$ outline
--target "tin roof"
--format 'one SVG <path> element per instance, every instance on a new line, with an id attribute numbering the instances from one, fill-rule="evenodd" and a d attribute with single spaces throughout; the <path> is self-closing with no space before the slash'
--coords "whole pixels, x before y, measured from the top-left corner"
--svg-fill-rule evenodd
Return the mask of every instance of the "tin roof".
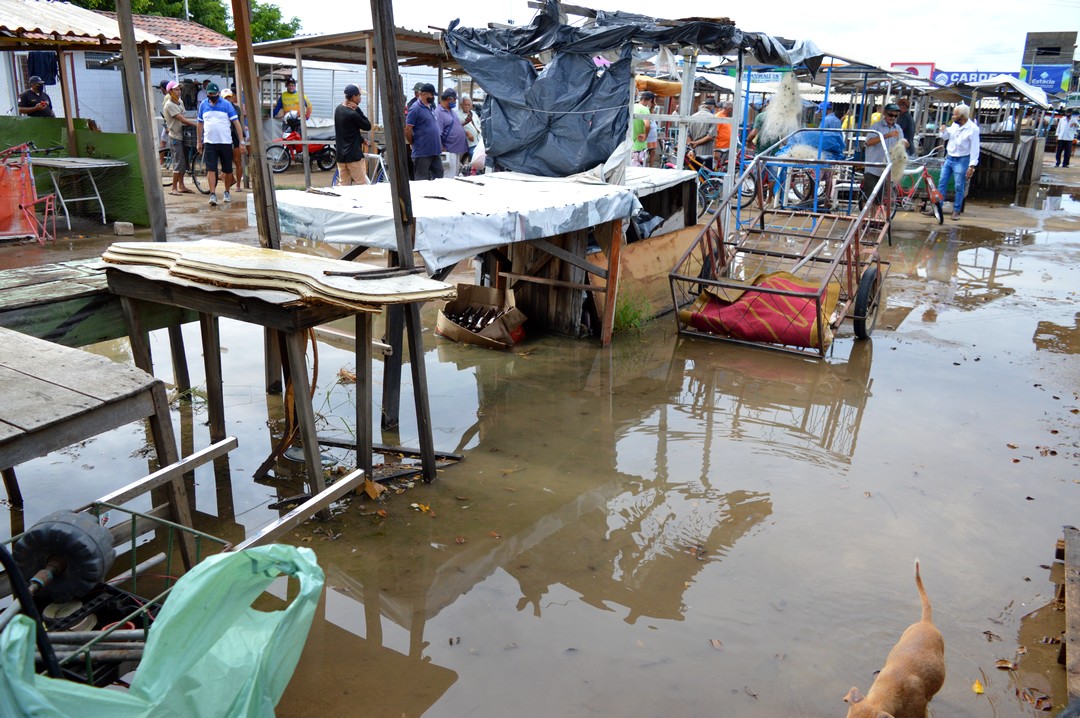
<path id="1" fill-rule="evenodd" d="M 104 48 L 120 49 L 121 43 L 119 25 L 115 19 L 65 2 L 50 2 L 43 0 L 0 0 L 0 49 L 31 49 L 44 47 L 94 50 Z M 140 30 L 135 27 L 136 44 L 167 45 L 167 41 L 153 34 Z"/>
<path id="2" fill-rule="evenodd" d="M 269 41 L 253 44 L 254 52 L 260 55 L 293 58 L 297 49 L 307 59 L 368 65 L 366 50 L 366 41 L 378 42 L 374 30 L 368 29 L 340 33 L 294 37 L 289 39 Z M 434 67 L 441 65 L 449 69 L 458 65 L 446 52 L 440 34 L 417 31 L 394 27 L 395 43 L 399 64 L 405 66 L 425 65 Z"/>

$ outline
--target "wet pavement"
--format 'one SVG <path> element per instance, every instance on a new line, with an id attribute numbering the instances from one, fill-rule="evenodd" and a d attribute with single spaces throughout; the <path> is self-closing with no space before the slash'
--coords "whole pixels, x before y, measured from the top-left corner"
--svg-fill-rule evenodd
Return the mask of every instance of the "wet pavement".
<path id="1" fill-rule="evenodd" d="M 595 342 L 533 336 L 506 355 L 434 337 L 434 307 L 424 308 L 424 341 L 436 448 L 465 455 L 430 484 L 397 482 L 381 505 L 356 497 L 329 522 L 304 524 L 289 540 L 315 549 L 327 576 L 327 594 L 278 715 L 463 716 L 824 716 L 844 714 L 842 698 L 853 685 L 866 691 L 898 635 L 920 612 L 911 569 L 917 557 L 945 644 L 948 676 L 931 709 L 938 716 L 1043 716 L 1022 697 L 1046 693 L 1059 708 L 1065 697 L 1065 673 L 1055 662 L 1064 619 L 1054 608 L 1050 566 L 1062 524 L 1076 524 L 1080 476 L 1080 180 L 1049 170 L 1023 207 L 973 200 L 961 223 L 900 214 L 894 226 L 887 306 L 871 342 L 855 342 L 846 323 L 825 362 L 701 340 L 680 340 L 669 315 L 601 350 Z M 266 480 L 250 478 L 269 453 L 281 415 L 280 399 L 262 391 L 261 330 L 222 320 L 227 429 L 241 441 L 224 468 L 197 472 L 194 495 L 204 528 L 234 540 L 279 515 L 267 505 L 303 490 L 293 464 L 283 460 Z M 145 429 L 133 425 L 20 467 L 28 525 L 52 510 L 78 505 L 147 473 Z M 355 366 L 346 342 L 322 335 L 315 406 L 327 433 L 349 434 L 353 391 L 336 373 Z M 210 209 L 198 198 L 169 198 L 172 236 L 195 237 L 203 233 L 255 242 L 244 222 L 246 192 L 229 208 Z M 0 247 L 0 265 L 100 254 L 99 240 L 69 239 L 48 247 Z M 197 401 L 174 405 L 186 452 L 209 444 L 205 408 Z M 406 370 L 400 431 L 376 436 L 383 444 L 417 444 Z M 165 336 L 152 336 L 157 376 L 171 377 Z M 192 382 L 201 382 L 197 326 L 187 326 Z M 127 343 L 115 342 L 93 350 L 123 359 Z M 1017 672 L 995 669 L 998 659 L 1020 660 Z M 327 452 L 351 467 L 348 451 Z"/>

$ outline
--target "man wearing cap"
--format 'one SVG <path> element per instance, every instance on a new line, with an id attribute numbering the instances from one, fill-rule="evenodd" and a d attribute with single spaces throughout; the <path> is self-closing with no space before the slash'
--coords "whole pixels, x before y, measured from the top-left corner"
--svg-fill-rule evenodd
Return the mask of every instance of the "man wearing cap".
<path id="1" fill-rule="evenodd" d="M 356 184 L 369 184 L 364 148 L 366 143 L 362 132 L 371 130 L 371 123 L 360 108 L 361 90 L 354 84 L 347 84 L 344 89 L 344 102 L 335 108 L 334 118 L 335 136 L 340 185 L 349 186 Z"/>
<path id="2" fill-rule="evenodd" d="M 408 112 L 419 99 L 421 89 L 426 83 L 421 81 L 414 84 L 413 91 L 414 93 L 413 98 L 408 101 L 405 107 L 405 111 L 406 115 Z"/>
<path id="3" fill-rule="evenodd" d="M 711 121 L 715 118 L 716 108 L 716 102 L 711 98 L 706 98 L 697 112 L 691 116 L 705 119 L 709 121 L 696 121 L 690 125 L 688 134 L 689 138 L 688 146 L 693 150 L 698 160 L 710 170 L 713 166 L 713 150 L 715 142 L 717 125 Z"/>
<path id="4" fill-rule="evenodd" d="M 197 150 L 202 153 L 210 191 L 209 204 L 215 207 L 218 202 L 216 192 L 219 164 L 225 187 L 223 197 L 226 203 L 231 202 L 230 188 L 233 184 L 233 163 L 231 126 L 241 137 L 243 132 L 239 122 L 239 116 L 231 102 L 219 96 L 219 86 L 215 83 L 211 83 L 206 87 L 207 99 L 199 106 L 197 120 Z"/>
<path id="5" fill-rule="evenodd" d="M 648 138 L 652 125 L 650 117 L 656 96 L 652 91 L 645 90 L 639 97 L 639 102 L 633 107 L 633 124 L 632 131 L 633 139 L 631 147 L 632 157 L 633 166 L 645 166 L 647 162 Z"/>
<path id="6" fill-rule="evenodd" d="M 184 183 L 184 174 L 188 171 L 187 152 L 183 140 L 183 126 L 189 126 L 196 127 L 198 123 L 185 115 L 183 106 L 180 99 L 180 84 L 172 80 L 166 84 L 166 94 L 163 104 L 163 115 L 165 119 L 165 127 L 171 152 L 172 162 L 172 183 L 170 194 L 175 195 L 193 193 Z"/>
<path id="7" fill-rule="evenodd" d="M 873 164 L 884 165 L 888 163 L 888 156 L 893 147 L 898 143 L 905 143 L 902 131 L 897 122 L 900 112 L 899 106 L 894 103 L 888 103 L 884 108 L 881 118 L 869 127 L 869 133 L 864 137 L 866 166 L 864 170 L 861 188 L 864 197 L 868 198 L 880 179 L 884 168 L 869 166 Z"/>
<path id="8" fill-rule="evenodd" d="M 19 95 L 18 110 L 21 115 L 33 117 L 55 117 L 51 99 L 44 91 L 44 82 L 39 76 L 31 76 L 28 81 L 29 88 Z"/>
<path id="9" fill-rule="evenodd" d="M 310 119 L 312 112 L 312 106 L 306 95 L 303 98 L 304 111 L 301 114 L 301 99 L 296 88 L 296 80 L 290 77 L 285 80 L 286 89 L 279 97 L 274 107 L 273 113 L 273 117 L 281 119 L 290 111 L 296 111 L 298 116 L 302 115 L 306 119 Z"/>
<path id="10" fill-rule="evenodd" d="M 900 109 L 901 113 L 896 122 L 900 127 L 904 138 L 908 145 L 907 150 L 908 155 L 912 157 L 915 155 L 915 123 L 910 111 L 910 100 L 905 97 L 901 97 L 895 102 Z"/>
<path id="11" fill-rule="evenodd" d="M 406 118 L 405 131 L 406 141 L 412 146 L 413 180 L 429 180 L 443 177 L 443 169 L 440 157 L 442 147 L 440 125 L 436 115 L 434 106 L 435 88 L 431 83 L 422 83 L 417 101 L 410 109 Z"/>
<path id="12" fill-rule="evenodd" d="M 455 112 L 457 101 L 457 92 L 452 88 L 445 88 L 440 96 L 440 102 L 436 109 L 436 115 L 439 125 L 441 148 L 448 154 L 448 171 L 450 177 L 455 177 L 460 173 L 461 161 L 462 157 L 468 153 L 468 140 L 464 129 Z"/>

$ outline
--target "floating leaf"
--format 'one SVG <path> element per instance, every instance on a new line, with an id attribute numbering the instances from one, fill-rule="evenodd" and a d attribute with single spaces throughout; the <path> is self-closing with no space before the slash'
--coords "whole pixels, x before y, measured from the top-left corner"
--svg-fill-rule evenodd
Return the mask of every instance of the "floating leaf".
<path id="1" fill-rule="evenodd" d="M 718 639 L 709 639 L 709 642 L 712 647 L 717 650 L 722 650 L 723 646 L 722 642 Z"/>
<path id="2" fill-rule="evenodd" d="M 455 543 L 459 545 L 467 543 L 466 542 L 466 538 L 462 536 L 457 536 L 455 539 Z"/>
<path id="3" fill-rule="evenodd" d="M 500 534 L 494 530 L 489 532 L 489 536 L 495 539 L 501 539 L 501 534 Z"/>
<path id="4" fill-rule="evenodd" d="M 387 511 L 384 509 L 380 509 L 376 511 L 377 515 L 385 519 L 388 515 Z"/>
<path id="5" fill-rule="evenodd" d="M 982 684 L 979 680 L 975 680 L 972 685 L 972 689 L 974 693 L 981 695 L 985 692 L 984 688 Z"/>
<path id="6" fill-rule="evenodd" d="M 1005 659 L 998 659 L 995 664 L 995 667 L 1001 670 L 1017 670 L 1017 664 L 1011 660 Z"/>
<path id="7" fill-rule="evenodd" d="M 1012 443 L 1008 443 L 1007 446 L 1009 448 L 1014 450 L 1019 448 L 1018 445 Z"/>

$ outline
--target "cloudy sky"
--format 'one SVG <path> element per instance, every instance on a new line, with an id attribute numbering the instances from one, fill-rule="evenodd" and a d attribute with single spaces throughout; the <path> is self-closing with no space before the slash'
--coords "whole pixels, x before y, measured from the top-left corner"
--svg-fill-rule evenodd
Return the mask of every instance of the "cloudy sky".
<path id="1" fill-rule="evenodd" d="M 1018 71 L 1027 31 L 1080 30 L 1080 0 L 983 0 L 979 4 L 957 0 L 891 3 L 904 12 L 890 15 L 881 4 L 863 4 L 874 9 L 861 11 L 859 3 L 839 3 L 834 0 L 773 0 L 769 2 L 709 3 L 696 0 L 578 0 L 569 4 L 612 10 L 621 10 L 674 19 L 712 14 L 727 15 L 742 29 L 791 38 L 812 40 L 825 52 L 886 66 L 893 62 L 934 62 L 938 68 L 953 71 Z M 456 17 L 466 26 L 484 27 L 490 22 L 528 24 L 535 13 L 524 0 L 468 0 L 456 3 L 443 0 L 393 0 L 395 24 L 412 29 L 428 30 L 430 26 L 444 28 Z M 285 17 L 301 17 L 304 33 L 328 33 L 370 28 L 370 3 L 366 0 L 348 4 L 333 0 L 276 0 Z M 706 7 L 726 7 L 727 11 L 706 11 Z"/>

